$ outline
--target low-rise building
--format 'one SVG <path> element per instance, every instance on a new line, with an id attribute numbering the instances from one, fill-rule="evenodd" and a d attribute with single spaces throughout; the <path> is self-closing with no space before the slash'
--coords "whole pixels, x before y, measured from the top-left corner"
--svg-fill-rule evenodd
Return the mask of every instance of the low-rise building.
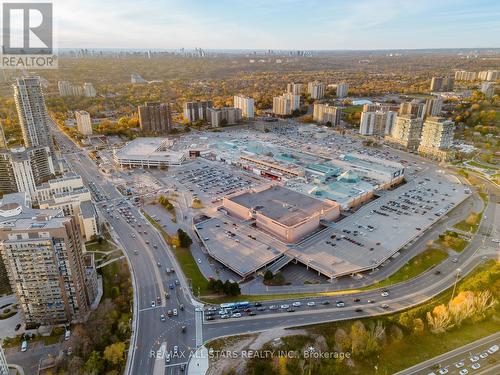
<path id="1" fill-rule="evenodd" d="M 173 141 L 167 138 L 145 137 L 137 138 L 118 149 L 113 149 L 113 159 L 115 163 L 121 167 L 161 168 L 176 165 L 181 165 L 186 159 L 186 152 L 172 151 Z"/>
<path id="2" fill-rule="evenodd" d="M 242 220 L 249 220 L 254 219 L 257 227 L 288 243 L 296 242 L 318 229 L 321 220 L 335 220 L 340 214 L 339 205 L 331 201 L 322 201 L 278 185 L 274 185 L 233 194 L 223 199 L 223 205 L 230 215 L 234 215 Z"/>

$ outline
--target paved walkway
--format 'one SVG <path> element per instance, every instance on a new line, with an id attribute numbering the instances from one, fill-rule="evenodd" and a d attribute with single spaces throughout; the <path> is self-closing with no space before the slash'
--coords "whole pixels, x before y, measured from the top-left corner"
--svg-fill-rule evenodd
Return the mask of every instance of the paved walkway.
<path id="1" fill-rule="evenodd" d="M 191 357 L 188 365 L 188 369 L 187 374 L 190 375 L 205 375 L 208 370 L 209 366 L 209 357 L 207 348 L 205 346 L 201 346 Z"/>

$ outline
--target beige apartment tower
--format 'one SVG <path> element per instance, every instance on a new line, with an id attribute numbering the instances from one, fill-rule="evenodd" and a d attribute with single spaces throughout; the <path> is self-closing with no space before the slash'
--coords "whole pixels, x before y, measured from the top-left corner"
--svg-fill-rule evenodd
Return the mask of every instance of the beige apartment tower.
<path id="1" fill-rule="evenodd" d="M 448 160 L 453 156 L 450 150 L 453 143 L 455 125 L 453 121 L 440 117 L 428 117 L 424 123 L 422 131 L 421 142 L 418 148 L 418 152 L 424 156 L 425 156 L 440 160 Z"/>
<path id="2" fill-rule="evenodd" d="M 83 244 L 78 224 L 73 217 L 64 217 L 60 210 L 52 210 L 32 209 L 24 193 L 5 195 L 0 202 L 0 253 L 5 266 L 12 290 L 15 292 L 26 321 L 27 327 L 35 327 L 39 325 L 53 325 L 84 321 L 88 315 L 91 303 L 86 285 L 85 270 L 83 260 Z"/>

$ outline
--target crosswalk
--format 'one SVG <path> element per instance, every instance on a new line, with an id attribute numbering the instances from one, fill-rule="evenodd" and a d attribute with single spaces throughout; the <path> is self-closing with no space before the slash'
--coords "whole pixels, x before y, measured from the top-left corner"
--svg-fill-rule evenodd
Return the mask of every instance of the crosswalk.
<path id="1" fill-rule="evenodd" d="M 196 336 L 196 348 L 198 348 L 203 345 L 203 335 L 202 331 L 203 325 L 203 311 L 195 311 L 195 316 Z"/>

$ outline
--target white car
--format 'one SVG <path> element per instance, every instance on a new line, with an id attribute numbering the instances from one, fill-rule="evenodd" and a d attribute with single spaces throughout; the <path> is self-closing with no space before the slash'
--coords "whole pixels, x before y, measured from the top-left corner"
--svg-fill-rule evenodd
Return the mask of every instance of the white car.
<path id="1" fill-rule="evenodd" d="M 240 318 L 242 316 L 241 313 L 235 313 L 231 315 L 231 318 Z"/>
<path id="2" fill-rule="evenodd" d="M 219 317 L 222 319 L 226 319 L 230 317 L 228 314 L 224 314 Z"/>
<path id="3" fill-rule="evenodd" d="M 464 368 L 465 369 L 460 370 L 459 374 L 461 375 L 465 375 L 468 374 L 468 370 Z"/>
<path id="4" fill-rule="evenodd" d="M 282 309 L 288 309 L 290 306 L 286 304 L 284 304 L 279 307 Z"/>
<path id="5" fill-rule="evenodd" d="M 169 363 L 170 361 L 170 355 L 171 354 L 167 353 L 165 355 L 165 363 Z"/>
<path id="6" fill-rule="evenodd" d="M 175 355 L 176 354 L 178 353 L 178 346 L 177 345 L 173 347 L 173 351 Z"/>
<path id="7" fill-rule="evenodd" d="M 389 292 L 385 291 L 384 290 L 381 294 L 382 297 L 388 297 L 389 296 Z"/>
<path id="8" fill-rule="evenodd" d="M 478 356 L 482 359 L 487 358 L 488 356 L 488 352 L 484 351 L 486 352 L 483 352 Z"/>
<path id="9" fill-rule="evenodd" d="M 156 305 L 155 301 L 151 301 L 151 307 L 155 307 Z"/>
<path id="10" fill-rule="evenodd" d="M 475 355 L 474 355 L 470 357 L 470 361 L 473 362 L 477 362 L 480 358 L 479 356 Z"/>
<path id="11" fill-rule="evenodd" d="M 311 301 L 307 303 L 308 308 L 309 307 L 311 307 L 315 306 L 315 302 Z"/>
<path id="12" fill-rule="evenodd" d="M 178 313 L 177 309 L 173 309 L 173 315 L 176 316 L 178 315 Z"/>
<path id="13" fill-rule="evenodd" d="M 441 368 L 439 371 L 439 373 L 440 375 L 444 375 L 448 373 L 448 369 L 446 366 L 445 368 Z"/>
<path id="14" fill-rule="evenodd" d="M 200 258 L 197 259 L 197 260 L 200 265 L 202 262 Z"/>
<path id="15" fill-rule="evenodd" d="M 489 354 L 493 354 L 498 351 L 499 347 L 498 345 L 494 345 L 487 350 L 487 351 Z"/>
<path id="16" fill-rule="evenodd" d="M 455 367 L 458 368 L 460 368 L 464 366 L 465 364 L 463 359 L 462 361 L 455 363 Z"/>
<path id="17" fill-rule="evenodd" d="M 481 366 L 480 364 L 476 362 L 477 363 L 473 363 L 471 367 L 472 369 L 476 370 L 480 368 Z"/>
<path id="18" fill-rule="evenodd" d="M 300 302 L 293 302 L 292 305 L 294 307 L 299 307 L 303 304 Z"/>

